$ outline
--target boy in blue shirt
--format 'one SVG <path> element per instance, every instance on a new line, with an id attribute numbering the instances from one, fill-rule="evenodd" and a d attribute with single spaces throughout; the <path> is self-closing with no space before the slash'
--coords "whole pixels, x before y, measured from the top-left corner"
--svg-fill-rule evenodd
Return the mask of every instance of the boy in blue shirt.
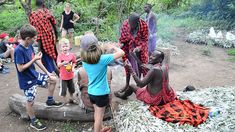
<path id="1" fill-rule="evenodd" d="M 56 76 L 48 72 L 41 62 L 42 53 L 40 51 L 38 54 L 34 54 L 32 44 L 35 42 L 37 33 L 36 29 L 33 26 L 29 25 L 24 25 L 20 30 L 20 35 L 22 40 L 20 44 L 16 47 L 14 54 L 14 62 L 16 67 L 18 78 L 20 89 L 22 89 L 23 90 L 27 100 L 26 105 L 26 110 L 31 120 L 30 127 L 31 127 L 37 130 L 42 130 L 46 129 L 46 126 L 39 121 L 35 116 L 33 108 L 34 101 L 36 94 L 36 90 L 37 86 L 43 87 L 47 87 L 48 89 L 48 98 L 46 102 L 46 106 L 51 106 L 58 107 L 62 105 L 62 103 L 55 102 L 53 98 L 53 95 L 57 79 Z M 35 68 L 34 64 L 35 62 L 38 66 L 45 74 L 37 72 Z"/>

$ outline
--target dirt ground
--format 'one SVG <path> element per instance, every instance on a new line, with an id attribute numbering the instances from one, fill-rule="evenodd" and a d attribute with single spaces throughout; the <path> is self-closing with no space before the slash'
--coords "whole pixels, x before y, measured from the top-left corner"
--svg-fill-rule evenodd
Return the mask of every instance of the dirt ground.
<path id="1" fill-rule="evenodd" d="M 182 91 L 186 85 L 192 85 L 199 89 L 200 88 L 204 88 L 216 86 L 235 86 L 235 63 L 227 61 L 229 57 L 226 53 L 226 49 L 211 47 L 212 54 L 213 55 L 209 56 L 202 55 L 202 51 L 206 47 L 201 45 L 196 45 L 185 43 L 185 36 L 184 30 L 179 30 L 177 39 L 172 41 L 172 45 L 173 44 L 178 47 L 180 54 L 175 56 L 171 56 L 170 61 L 170 70 L 169 74 L 170 78 L 170 83 L 173 88 L 178 91 Z M 5 132 L 7 131 L 11 132 L 34 131 L 28 127 L 28 122 L 23 120 L 19 119 L 20 116 L 12 112 L 11 111 L 8 106 L 8 99 L 12 94 L 17 93 L 23 95 L 22 91 L 18 87 L 18 82 L 14 64 L 10 63 L 11 64 L 6 64 L 10 69 L 10 73 L 4 75 L 0 73 L 0 90 L 1 96 L 0 119 L 0 131 Z M 48 127 L 46 131 L 50 132 L 53 131 L 60 131 L 73 130 L 81 132 L 82 131 L 88 131 L 91 127 L 92 123 L 84 123 L 74 122 L 68 126 L 68 122 L 45 121 Z M 125 84 L 125 80 L 123 68 L 119 67 L 113 67 L 113 80 L 112 85 L 113 91 L 120 89 Z M 42 101 L 42 102 L 46 100 L 46 90 L 42 89 L 38 89 L 38 97 L 35 101 Z M 58 95 L 59 89 L 57 88 L 55 92 L 55 97 L 57 100 L 61 100 Z M 121 100 L 114 97 L 113 102 L 120 102 Z M 78 47 L 73 49 L 74 52 L 78 50 Z M 134 96 L 130 99 L 135 99 Z"/>

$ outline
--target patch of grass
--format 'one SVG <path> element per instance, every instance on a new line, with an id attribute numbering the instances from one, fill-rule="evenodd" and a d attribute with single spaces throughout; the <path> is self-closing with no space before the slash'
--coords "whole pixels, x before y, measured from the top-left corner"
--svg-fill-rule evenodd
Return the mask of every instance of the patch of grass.
<path id="1" fill-rule="evenodd" d="M 191 31 L 192 31 L 204 28 L 209 28 L 211 23 L 212 22 L 202 20 L 198 20 L 198 19 L 194 17 L 180 18 L 170 15 L 164 14 L 160 14 L 156 17 L 158 18 L 157 25 L 158 30 L 157 33 L 159 37 L 166 41 L 169 41 L 177 37 L 177 35 L 181 35 L 176 32 L 174 32 L 174 29 L 177 28 L 183 28 L 190 32 Z"/>
<path id="2" fill-rule="evenodd" d="M 235 56 L 235 47 L 234 49 L 230 49 L 227 51 L 228 55 Z"/>
<path id="3" fill-rule="evenodd" d="M 208 56 L 212 56 L 212 52 L 210 47 L 206 47 L 201 50 L 202 51 L 202 55 Z"/>
<path id="4" fill-rule="evenodd" d="M 235 57 L 233 57 L 231 58 L 227 59 L 232 62 L 235 62 Z"/>
<path id="5" fill-rule="evenodd" d="M 176 36 L 176 35 L 173 31 L 174 26 L 173 23 L 173 18 L 170 16 L 165 14 L 161 14 L 157 16 L 158 20 L 157 21 L 157 36 L 162 39 L 166 41 L 169 41 L 175 38 Z"/>
<path id="6" fill-rule="evenodd" d="M 66 132 L 74 132 L 75 130 L 74 126 L 70 123 L 68 122 L 69 123 L 65 123 L 64 126 L 63 131 Z"/>
<path id="7" fill-rule="evenodd" d="M 228 55 L 233 56 L 227 60 L 230 60 L 228 61 L 235 62 L 235 47 L 234 49 L 230 49 L 227 51 Z"/>

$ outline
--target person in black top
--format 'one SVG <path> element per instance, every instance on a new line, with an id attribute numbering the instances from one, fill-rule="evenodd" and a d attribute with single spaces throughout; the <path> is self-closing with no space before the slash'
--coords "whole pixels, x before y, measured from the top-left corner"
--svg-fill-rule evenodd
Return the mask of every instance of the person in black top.
<path id="1" fill-rule="evenodd" d="M 65 6 L 64 11 L 62 13 L 62 18 L 61 22 L 60 31 L 62 31 L 62 39 L 64 36 L 65 38 L 68 32 L 68 35 L 70 43 L 70 47 L 72 48 L 73 40 L 74 24 L 75 22 L 79 20 L 80 17 L 75 13 L 72 11 L 71 10 L 70 4 L 68 3 L 66 3 Z"/>

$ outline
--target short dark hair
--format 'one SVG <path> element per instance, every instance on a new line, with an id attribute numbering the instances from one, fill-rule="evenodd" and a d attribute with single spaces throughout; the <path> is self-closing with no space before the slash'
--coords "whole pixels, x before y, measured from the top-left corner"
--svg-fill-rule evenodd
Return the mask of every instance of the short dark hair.
<path id="1" fill-rule="evenodd" d="M 161 58 L 161 62 L 160 62 L 161 64 L 164 59 L 165 54 L 164 56 L 164 54 L 165 53 L 159 50 L 156 51 L 159 51 L 161 54 L 160 53 L 159 58 Z"/>
<path id="2" fill-rule="evenodd" d="M 87 50 L 82 50 L 81 53 L 82 61 L 83 61 L 89 64 L 97 64 L 99 62 L 100 58 L 103 53 L 103 52 L 100 46 L 98 45 L 92 45 L 90 46 L 89 46 Z"/>
<path id="3" fill-rule="evenodd" d="M 35 37 L 37 35 L 37 31 L 36 28 L 31 25 L 27 24 L 23 26 L 22 26 L 20 30 L 20 36 L 22 40 L 25 40 L 27 36 L 28 37 L 32 38 Z"/>
<path id="4" fill-rule="evenodd" d="M 36 5 L 37 7 L 41 7 L 44 6 L 44 0 L 36 0 Z"/>
<path id="5" fill-rule="evenodd" d="M 148 3 L 144 4 L 147 6 L 151 9 L 152 9 L 153 5 L 152 5 Z"/>
<path id="6" fill-rule="evenodd" d="M 138 13 L 134 12 L 130 14 L 132 15 L 129 16 L 129 22 L 139 22 L 140 16 Z"/>

